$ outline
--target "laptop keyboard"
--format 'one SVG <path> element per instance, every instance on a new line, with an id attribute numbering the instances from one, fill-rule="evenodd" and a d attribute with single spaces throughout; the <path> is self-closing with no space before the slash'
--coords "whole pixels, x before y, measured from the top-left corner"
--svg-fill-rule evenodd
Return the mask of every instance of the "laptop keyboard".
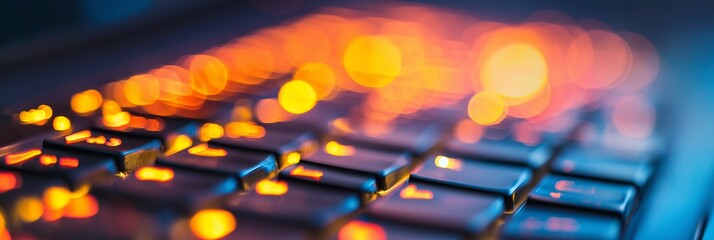
<path id="1" fill-rule="evenodd" d="M 331 8 L 273 27 L 262 29 L 209 50 L 105 86 L 76 93 L 73 97 L 14 113 L 14 127 L 34 133 L 0 149 L 0 239 L 470 239 L 627 239 L 629 229 L 637 223 L 638 205 L 663 156 L 659 116 L 646 94 L 648 84 L 657 76 L 656 54 L 644 38 L 633 33 L 614 34 L 604 23 L 577 22 L 558 12 L 541 12 L 519 25 L 480 20 L 459 12 L 420 5 L 387 5 L 369 10 Z"/>

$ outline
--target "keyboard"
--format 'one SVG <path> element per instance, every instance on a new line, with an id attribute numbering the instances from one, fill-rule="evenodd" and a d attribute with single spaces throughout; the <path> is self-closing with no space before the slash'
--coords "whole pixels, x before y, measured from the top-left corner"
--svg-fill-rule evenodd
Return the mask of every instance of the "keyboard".
<path id="1" fill-rule="evenodd" d="M 648 87 L 657 77 L 659 60 L 651 42 L 636 33 L 617 33 L 602 22 L 576 21 L 561 12 L 539 11 L 520 24 L 483 20 L 454 10 L 411 4 L 392 4 L 367 8 L 326 8 L 279 25 L 264 28 L 215 47 L 139 73 L 127 73 L 126 79 L 109 82 L 102 87 L 73 93 L 71 99 L 55 99 L 12 113 L 12 137 L 0 152 L 0 239 L 543 239 L 628 239 L 641 213 L 637 207 L 665 156 L 664 110 L 647 96 Z"/>

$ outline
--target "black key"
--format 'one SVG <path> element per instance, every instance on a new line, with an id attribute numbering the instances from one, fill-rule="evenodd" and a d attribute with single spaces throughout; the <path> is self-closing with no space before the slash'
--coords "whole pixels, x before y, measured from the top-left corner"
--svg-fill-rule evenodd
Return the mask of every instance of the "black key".
<path id="1" fill-rule="evenodd" d="M 401 187 L 392 194 L 376 201 L 368 208 L 365 214 L 374 218 L 418 226 L 454 231 L 471 235 L 484 234 L 489 227 L 504 211 L 502 198 L 494 195 L 476 193 L 466 190 L 428 183 L 411 182 Z"/>
<path id="2" fill-rule="evenodd" d="M 43 147 L 48 148 L 53 148 L 70 150 L 74 150 L 112 156 L 116 162 L 118 170 L 122 172 L 134 170 L 142 166 L 153 164 L 161 149 L 161 143 L 158 139 L 152 140 L 128 136 L 121 136 L 114 134 L 97 131 L 84 130 L 61 138 L 50 139 L 44 141 Z"/>
<path id="3" fill-rule="evenodd" d="M 238 216 L 251 217 L 292 224 L 317 230 L 323 230 L 340 224 L 346 220 L 347 215 L 357 210 L 360 206 L 360 200 L 357 194 L 347 190 L 333 189 L 326 191 L 322 188 L 297 182 L 264 180 L 257 185 L 255 191 L 244 194 L 237 194 L 228 197 L 225 208 Z"/>
<path id="4" fill-rule="evenodd" d="M 453 239 L 464 239 L 464 234 L 436 229 L 432 229 L 384 220 L 371 218 L 367 216 L 362 216 L 357 219 L 349 222 L 342 227 L 337 234 L 337 239 L 342 240 L 357 240 L 372 239 L 376 240 L 397 239 L 438 239 L 442 240 Z"/>
<path id="5" fill-rule="evenodd" d="M 0 167 L 41 174 L 48 174 L 62 177 L 67 181 L 72 188 L 77 187 L 84 183 L 88 183 L 102 176 L 110 176 L 117 173 L 116 165 L 111 157 L 99 155 L 84 154 L 76 152 L 70 152 L 53 149 L 26 148 L 9 153 L 1 158 Z"/>
<path id="6" fill-rule="evenodd" d="M 168 148 L 171 142 L 172 138 L 178 135 L 185 135 L 191 137 L 197 134 L 199 123 L 194 120 L 188 119 L 159 117 L 143 115 L 137 115 L 133 114 L 128 124 L 116 127 L 109 126 L 101 119 L 97 120 L 94 128 L 101 130 L 122 133 L 126 135 L 159 139 L 162 141 L 164 148 Z"/>
<path id="7" fill-rule="evenodd" d="M 552 148 L 546 144 L 541 144 L 533 146 L 526 145 L 522 143 L 506 139 L 504 140 L 498 140 L 482 139 L 474 143 L 468 143 L 459 141 L 455 139 L 451 139 L 447 141 L 444 151 L 447 155 L 461 157 L 468 159 L 490 161 L 528 166 L 535 169 L 539 168 L 551 158 L 552 152 Z"/>
<path id="8" fill-rule="evenodd" d="M 302 239 L 306 240 L 313 239 L 320 239 L 320 233 L 315 233 L 312 229 L 299 226 L 293 224 L 277 223 L 274 221 L 258 219 L 250 217 L 245 217 L 238 215 L 240 216 L 236 216 L 236 229 L 223 239 L 287 239 L 298 240 Z"/>
<path id="9" fill-rule="evenodd" d="M 237 177 L 241 188 L 245 190 L 249 189 L 258 182 L 264 179 L 274 177 L 277 173 L 277 167 L 274 155 L 270 153 L 249 151 L 235 149 L 222 146 L 217 146 L 210 144 L 203 143 L 169 156 L 159 158 L 156 163 L 161 164 L 194 169 L 215 173 L 229 174 Z"/>
<path id="10" fill-rule="evenodd" d="M 605 180 L 629 183 L 641 188 L 646 184 L 653 171 L 653 167 L 648 162 L 640 159 L 629 159 L 623 158 L 615 154 L 602 151 L 592 150 L 581 147 L 569 147 L 561 152 L 555 159 L 551 168 L 555 172 L 568 175 L 595 178 Z"/>
<path id="11" fill-rule="evenodd" d="M 503 197 L 507 211 L 513 211 L 527 196 L 523 188 L 530 182 L 532 175 L 531 171 L 528 167 L 513 166 L 483 162 L 472 161 L 439 155 L 426 158 L 426 161 L 423 166 L 412 174 L 412 178 L 427 181 L 475 190 L 498 194 Z"/>
<path id="12" fill-rule="evenodd" d="M 236 138 L 232 138 L 227 136 L 220 138 L 210 140 L 210 143 L 237 148 L 267 152 L 277 155 L 279 170 L 288 166 L 293 165 L 299 162 L 302 155 L 313 150 L 316 145 L 315 139 L 313 134 L 307 131 L 283 131 L 276 129 L 272 129 L 266 128 L 264 136 L 257 138 L 242 137 Z"/>
<path id="13" fill-rule="evenodd" d="M 311 155 L 306 157 L 303 161 L 318 164 L 350 170 L 367 174 L 376 177 L 377 183 L 380 190 L 386 190 L 399 183 L 403 180 L 407 178 L 411 169 L 410 164 L 410 154 L 406 152 L 398 153 L 372 150 L 345 145 L 332 141 L 326 144 L 324 149 L 316 151 Z"/>
<path id="14" fill-rule="evenodd" d="M 288 178 L 296 181 L 311 182 L 319 185 L 337 187 L 353 191 L 359 194 L 365 203 L 375 199 L 378 189 L 375 177 L 367 174 L 342 170 L 336 168 L 332 168 L 305 162 L 286 168 L 279 175 L 283 178 Z"/>
<path id="15" fill-rule="evenodd" d="M 601 182 L 593 180 L 555 175 L 546 175 L 529 196 L 529 201 L 534 201 L 572 207 L 588 209 L 612 213 L 621 217 L 627 219 L 631 211 L 636 193 L 636 187 L 626 184 L 621 184 Z"/>
<path id="16" fill-rule="evenodd" d="M 416 155 L 421 155 L 433 147 L 441 140 L 443 133 L 443 128 L 438 124 L 429 122 L 413 121 L 406 123 L 395 124 L 394 129 L 377 133 L 372 133 L 368 130 L 369 126 L 361 126 L 350 122 L 344 118 L 340 118 L 332 123 L 331 127 L 334 129 L 335 135 L 334 139 L 342 143 L 389 151 L 401 152 L 406 151 Z"/>
<path id="17" fill-rule="evenodd" d="M 584 239 L 619 239 L 621 225 L 617 217 L 605 214 L 601 214 L 594 212 L 539 206 L 529 204 L 512 217 L 502 228 L 501 239 L 560 239 L 566 240 Z"/>
<path id="18" fill-rule="evenodd" d="M 98 193 L 116 198 L 129 200 L 138 206 L 145 207 L 149 209 L 167 207 L 179 211 L 188 211 L 211 205 L 217 197 L 236 191 L 237 182 L 234 177 L 223 174 L 212 174 L 196 171 L 160 166 L 146 166 L 138 169 L 124 178 L 110 182 L 97 184 Z"/>

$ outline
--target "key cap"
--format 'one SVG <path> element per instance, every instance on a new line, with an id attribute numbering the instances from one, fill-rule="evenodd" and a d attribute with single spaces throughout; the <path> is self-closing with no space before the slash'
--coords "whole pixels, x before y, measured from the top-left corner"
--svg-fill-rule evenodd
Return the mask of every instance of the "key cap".
<path id="1" fill-rule="evenodd" d="M 534 169 L 538 169 L 552 157 L 552 150 L 550 146 L 545 144 L 530 146 L 510 140 L 498 140 L 482 139 L 474 143 L 468 143 L 459 141 L 455 139 L 451 139 L 446 142 L 444 151 L 446 155 L 460 157 L 468 159 L 489 161 L 529 166 Z"/>
<path id="2" fill-rule="evenodd" d="M 274 221 L 262 220 L 249 217 L 236 216 L 236 229 L 230 234 L 223 239 L 285 239 L 298 240 L 321 239 L 319 235 L 309 228 L 302 227 L 291 224 L 277 223 Z"/>
<path id="3" fill-rule="evenodd" d="M 240 150 L 211 144 L 202 143 L 169 156 L 158 158 L 157 164 L 201 170 L 211 173 L 229 174 L 237 177 L 240 187 L 245 190 L 249 189 L 261 180 L 275 176 L 277 173 L 277 165 L 274 155 L 269 153 Z"/>
<path id="4" fill-rule="evenodd" d="M 507 211 L 512 211 L 525 199 L 527 195 L 524 188 L 530 181 L 532 176 L 531 170 L 525 167 L 495 164 L 491 163 L 466 160 L 458 158 L 452 158 L 441 155 L 426 158 L 424 165 L 412 174 L 412 178 L 427 181 L 475 190 L 498 194 L 504 198 L 505 207 Z"/>
<path id="5" fill-rule="evenodd" d="M 579 147 L 573 146 L 562 151 L 554 161 L 551 167 L 552 171 L 563 174 L 583 177 L 587 177 L 611 181 L 616 181 L 625 183 L 629 183 L 641 188 L 646 184 L 653 171 L 653 167 L 645 160 L 630 159 L 626 159 L 611 153 Z"/>
<path id="6" fill-rule="evenodd" d="M 197 121 L 189 119 L 174 118 L 158 117 L 153 116 L 132 114 L 131 118 L 129 123 L 123 126 L 116 127 L 108 126 L 102 119 L 98 119 L 95 124 L 94 128 L 100 130 L 112 132 L 117 132 L 131 136 L 152 138 L 161 140 L 164 147 L 167 149 L 173 137 L 182 134 L 191 137 L 196 135 L 199 124 Z"/>
<path id="7" fill-rule="evenodd" d="M 529 204 L 511 218 L 506 223 L 502 228 L 501 239 L 555 239 L 569 240 L 584 239 L 619 239 L 620 231 L 620 221 L 615 217 L 610 215 L 576 210 L 533 205 Z"/>
<path id="8" fill-rule="evenodd" d="M 135 205 L 152 209 L 161 209 L 168 208 L 178 211 L 188 211 L 211 205 L 218 197 L 235 191 L 237 187 L 237 181 L 234 177 L 224 174 L 211 174 L 202 172 L 162 166 L 145 166 L 128 175 L 123 179 L 116 179 L 111 182 L 97 184 L 98 194 L 132 201 Z"/>
<path id="9" fill-rule="evenodd" d="M 347 145 L 343 145 L 337 142 L 331 141 L 326 144 L 324 149 L 316 151 L 311 155 L 306 157 L 303 161 L 306 162 L 350 170 L 370 175 L 376 178 L 379 190 L 386 190 L 399 183 L 408 177 L 411 168 L 410 163 L 410 154 L 406 152 L 398 153 L 371 150 Z"/>
<path id="10" fill-rule="evenodd" d="M 363 204 L 375 199 L 378 189 L 375 177 L 366 174 L 342 170 L 309 163 L 303 162 L 287 168 L 280 172 L 281 178 L 292 179 L 290 180 L 314 183 L 320 186 L 330 186 L 350 190 L 360 195 Z"/>
<path id="11" fill-rule="evenodd" d="M 79 186 L 84 183 L 88 183 L 103 176 L 106 177 L 116 173 L 116 166 L 113 159 L 107 156 L 84 154 L 76 152 L 69 152 L 52 149 L 27 148 L 23 148 L 7 154 L 0 158 L 0 167 L 40 174 L 46 174 L 60 177 L 66 180 L 70 187 L 74 188 Z"/>
<path id="12" fill-rule="evenodd" d="M 343 143 L 388 151 L 400 152 L 407 151 L 416 155 L 421 155 L 436 145 L 441 139 L 443 134 L 441 126 L 433 123 L 417 121 L 413 121 L 406 123 L 396 124 L 393 129 L 389 128 L 393 126 L 385 126 L 359 125 L 350 122 L 344 118 L 340 118 L 333 122 L 331 126 L 336 135 L 330 139 Z M 372 127 L 379 130 L 370 130 Z M 369 131 L 375 131 L 374 133 Z"/>
<path id="13" fill-rule="evenodd" d="M 158 140 L 151 140 L 128 136 L 122 136 L 114 134 L 97 131 L 84 130 L 60 138 L 48 139 L 43 142 L 43 148 L 50 148 L 63 149 L 69 151 L 75 150 L 76 151 L 106 155 L 113 157 L 117 165 L 118 170 L 122 172 L 131 171 L 142 166 L 153 164 L 161 149 L 161 142 Z"/>
<path id="14" fill-rule="evenodd" d="M 636 188 L 632 185 L 601 182 L 593 180 L 555 175 L 546 175 L 530 194 L 529 200 L 545 203 L 601 211 L 615 214 L 626 220 L 628 217 L 635 198 Z"/>
<path id="15" fill-rule="evenodd" d="M 343 240 L 353 240 L 372 239 L 376 240 L 397 239 L 439 239 L 443 240 L 452 239 L 464 239 L 463 234 L 435 229 L 430 229 L 422 227 L 376 219 L 371 218 L 367 216 L 360 216 L 358 219 L 350 221 L 341 228 L 334 239 Z"/>
<path id="16" fill-rule="evenodd" d="M 325 189 L 297 182 L 264 180 L 257 184 L 255 191 L 244 194 L 237 194 L 229 196 L 226 202 L 225 209 L 232 212 L 237 216 L 251 217 L 292 224 L 317 230 L 328 229 L 345 221 L 347 215 L 357 210 L 360 206 L 359 196 L 351 191 L 336 189 L 325 191 Z"/>
<path id="17" fill-rule="evenodd" d="M 465 190 L 430 183 L 416 182 L 411 182 L 397 189 L 394 193 L 376 201 L 366 210 L 365 214 L 371 217 L 418 226 L 435 228 L 473 235 L 484 233 L 493 222 L 502 214 L 504 207 L 502 198 L 494 195 L 476 193 Z"/>
<path id="18" fill-rule="evenodd" d="M 210 143 L 220 145 L 249 150 L 268 152 L 276 155 L 279 169 L 282 169 L 288 166 L 296 164 L 300 161 L 302 155 L 313 150 L 316 144 L 314 135 L 309 132 L 296 130 L 292 131 L 282 131 L 275 129 L 270 129 L 266 128 L 264 137 L 258 138 L 241 137 L 237 138 L 224 137 L 210 140 Z"/>

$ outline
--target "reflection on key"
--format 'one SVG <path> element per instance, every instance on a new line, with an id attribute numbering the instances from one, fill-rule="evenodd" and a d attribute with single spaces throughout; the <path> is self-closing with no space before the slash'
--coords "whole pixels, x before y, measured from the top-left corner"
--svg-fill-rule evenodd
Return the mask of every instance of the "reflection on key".
<path id="1" fill-rule="evenodd" d="M 327 191 L 323 188 L 298 182 L 263 180 L 256 187 L 256 191 L 243 195 L 239 194 L 230 196 L 227 202 L 226 209 L 238 216 L 259 218 L 267 221 L 271 220 L 288 223 L 298 226 L 308 227 L 314 230 L 323 230 L 334 224 L 339 224 L 349 214 L 357 210 L 360 205 L 360 200 L 357 194 L 347 190 L 333 189 Z"/>
<path id="2" fill-rule="evenodd" d="M 529 204 L 516 214 L 506 223 L 502 229 L 501 238 L 504 239 L 598 239 L 618 239 L 620 234 L 620 223 L 618 218 L 610 215 L 593 212 L 534 205 Z"/>
<path id="3" fill-rule="evenodd" d="M 210 143 L 241 149 L 266 152 L 276 155 L 279 169 L 282 169 L 288 166 L 293 165 L 299 162 L 305 153 L 313 151 L 316 146 L 314 136 L 310 132 L 304 131 L 286 131 L 275 129 L 266 128 L 265 133 L 261 138 L 253 138 L 241 136 L 235 137 L 226 136 L 221 138 L 211 140 Z"/>
<path id="4" fill-rule="evenodd" d="M 495 162 L 521 165 L 528 166 L 535 169 L 539 168 L 550 159 L 552 152 L 551 147 L 546 144 L 542 144 L 531 146 L 510 140 L 498 140 L 482 139 L 476 142 L 472 143 L 463 142 L 456 139 L 451 139 L 446 142 L 444 151 L 447 155 L 482 161 L 491 161 Z"/>
<path id="5" fill-rule="evenodd" d="M 7 154 L 1 158 L 0 165 L 2 167 L 35 173 L 55 175 L 64 178 L 73 187 L 79 186 L 82 183 L 90 182 L 96 178 L 103 176 L 110 176 L 116 173 L 116 166 L 112 158 L 99 155 L 84 154 L 77 152 L 70 152 L 53 149 L 49 149 L 41 150 L 37 148 L 30 148 L 32 149 L 20 150 Z"/>
<path id="6" fill-rule="evenodd" d="M 168 165 L 199 170 L 215 173 L 232 175 L 238 178 L 241 188 L 245 190 L 249 189 L 261 180 L 272 177 L 277 173 L 277 167 L 274 155 L 270 153 L 241 150 L 218 145 L 202 143 L 189 148 L 169 156 L 159 158 L 157 161 L 158 164 Z"/>
<path id="7" fill-rule="evenodd" d="M 555 175 L 548 175 L 538 184 L 528 198 L 533 201 L 580 208 L 589 209 L 613 213 L 624 219 L 628 218 L 635 197 L 636 191 L 635 187 L 627 184 L 608 183 L 578 178 Z"/>
<path id="8" fill-rule="evenodd" d="M 398 152 L 407 151 L 416 155 L 421 155 L 436 145 L 441 139 L 443 134 L 441 126 L 435 123 L 415 120 L 407 123 L 387 126 L 374 126 L 378 123 L 365 123 L 358 124 L 351 122 L 345 118 L 338 118 L 330 124 L 335 134 L 335 140 L 343 143 L 377 149 Z"/>
<path id="9" fill-rule="evenodd" d="M 554 161 L 552 166 L 552 170 L 562 174 L 600 179 L 610 181 L 617 181 L 632 184 L 639 187 L 643 187 L 647 182 L 654 169 L 648 161 L 644 161 L 641 159 L 634 159 L 624 158 L 612 153 L 599 150 L 590 150 L 583 147 L 577 147 L 573 146 L 563 150 Z"/>
<path id="10" fill-rule="evenodd" d="M 330 141 L 321 149 L 306 157 L 302 161 L 311 163 L 354 171 L 359 173 L 371 175 L 377 179 L 377 184 L 380 190 L 386 190 L 399 183 L 404 179 L 408 177 L 410 169 L 410 161 L 411 155 L 406 152 L 399 153 L 373 150 L 346 145 L 336 142 Z"/>
<path id="11" fill-rule="evenodd" d="M 444 230 L 448 230 L 471 235 L 483 234 L 491 224 L 502 214 L 504 207 L 502 198 L 488 194 L 483 194 L 436 184 L 419 182 L 413 182 L 396 190 L 395 194 L 389 195 L 384 198 L 376 200 L 367 210 L 365 214 L 370 217 L 390 222 L 396 222 L 404 224 Z"/>
<path id="12" fill-rule="evenodd" d="M 162 141 L 164 148 L 167 148 L 173 137 L 180 135 L 195 136 L 198 128 L 198 122 L 190 119 L 170 118 L 158 117 L 139 115 L 132 115 L 128 123 L 121 126 L 107 126 L 107 123 L 100 118 L 95 126 L 98 129 L 113 132 L 119 132 L 130 136 L 145 137 L 159 139 Z"/>
<path id="13" fill-rule="evenodd" d="M 305 162 L 303 162 L 287 168 L 280 173 L 281 177 L 290 179 L 296 181 L 315 183 L 319 186 L 328 186 L 346 189 L 356 192 L 360 195 L 363 202 L 367 202 L 373 200 L 378 189 L 375 177 L 367 174 L 342 170 L 336 168 L 332 168 Z"/>
<path id="14" fill-rule="evenodd" d="M 464 188 L 498 194 L 504 198 L 506 209 L 508 212 L 514 210 L 519 203 L 525 200 L 525 196 L 523 189 L 529 182 L 532 175 L 531 170 L 525 167 L 505 165 L 446 157 L 442 155 L 426 157 L 424 165 L 412 174 L 412 178 L 432 182 Z"/>
<path id="15" fill-rule="evenodd" d="M 116 162 L 118 170 L 123 172 L 127 171 L 131 171 L 145 165 L 153 164 L 161 148 L 161 144 L 159 140 L 155 140 L 126 136 L 121 136 L 114 134 L 97 131 L 84 130 L 61 138 L 50 139 L 44 141 L 43 147 L 48 148 L 64 149 L 68 151 L 73 150 L 81 152 L 92 153 L 112 156 Z"/>
<path id="16" fill-rule="evenodd" d="M 408 224 L 403 224 L 377 219 L 371 218 L 367 216 L 362 216 L 357 219 L 349 222 L 340 229 L 337 235 L 337 240 L 368 240 L 405 239 L 451 239 L 455 240 L 464 238 L 463 234 L 436 229 L 430 229 Z"/>

